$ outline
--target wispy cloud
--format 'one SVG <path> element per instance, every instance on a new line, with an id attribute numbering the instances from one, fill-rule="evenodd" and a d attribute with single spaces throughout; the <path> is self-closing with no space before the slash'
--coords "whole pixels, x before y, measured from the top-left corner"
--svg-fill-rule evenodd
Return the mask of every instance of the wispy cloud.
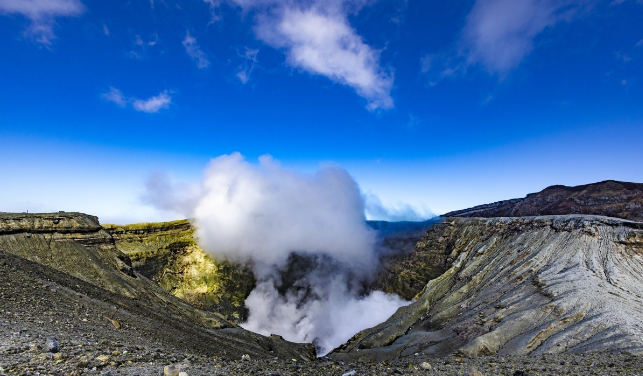
<path id="1" fill-rule="evenodd" d="M 209 6 L 211 15 L 211 19 L 209 23 L 210 24 L 211 24 L 221 19 L 221 17 L 218 13 L 218 9 L 222 1 L 223 0 L 204 0 L 202 1 L 210 5 Z"/>
<path id="2" fill-rule="evenodd" d="M 636 47 L 638 47 L 643 46 L 643 39 L 642 39 L 638 41 L 636 45 Z"/>
<path id="3" fill-rule="evenodd" d="M 633 60 L 632 59 L 632 58 L 625 54 L 619 51 L 615 53 L 616 59 L 624 63 L 628 63 Z"/>
<path id="4" fill-rule="evenodd" d="M 246 48 L 245 52 L 243 55 L 245 62 L 239 66 L 237 71 L 236 76 L 244 85 L 249 81 L 251 74 L 257 61 L 257 57 L 259 50 Z"/>
<path id="5" fill-rule="evenodd" d="M 121 107 L 125 107 L 127 105 L 127 101 L 120 90 L 116 88 L 110 86 L 110 90 L 106 93 L 102 94 L 101 96 L 103 99 L 116 104 Z"/>
<path id="6" fill-rule="evenodd" d="M 40 43 L 48 47 L 56 37 L 53 31 L 53 26 L 57 17 L 65 17 L 78 16 L 83 13 L 85 9 L 82 3 L 78 0 L 0 0 L 0 13 L 9 14 L 19 14 L 30 19 L 31 23 L 25 33 Z"/>
<path id="7" fill-rule="evenodd" d="M 405 203 L 399 202 L 393 205 L 384 205 L 379 197 L 371 191 L 363 194 L 365 201 L 365 209 L 366 217 L 370 220 L 403 221 L 423 221 L 431 218 L 435 216 L 427 206 L 415 207 Z"/>
<path id="8" fill-rule="evenodd" d="M 210 62 L 207 57 L 207 56 L 201 49 L 196 39 L 187 32 L 185 37 L 182 43 L 187 53 L 192 59 L 196 64 L 199 69 L 209 68 Z"/>
<path id="9" fill-rule="evenodd" d="M 543 31 L 565 21 L 569 21 L 583 14 L 595 4 L 596 0 L 477 0 L 466 19 L 466 23 L 453 49 L 424 57 L 422 61 L 422 72 L 427 73 L 435 81 L 445 77 L 463 75 L 470 66 L 480 66 L 489 73 L 503 77 L 518 66 L 535 48 L 535 40 Z"/>
<path id="10" fill-rule="evenodd" d="M 132 51 L 130 51 L 130 57 L 137 59 L 141 59 L 145 57 L 148 49 L 157 45 L 158 43 L 158 35 L 153 33 L 148 41 L 144 40 L 141 36 L 137 34 L 135 39 L 133 43 L 134 47 Z"/>
<path id="11" fill-rule="evenodd" d="M 136 45 L 141 47 L 145 47 L 147 46 L 151 47 L 157 45 L 158 41 L 158 35 L 156 34 L 152 34 L 152 38 L 148 41 L 144 41 L 140 36 L 141 35 L 136 35 L 135 44 Z"/>
<path id="12" fill-rule="evenodd" d="M 156 113 L 162 109 L 168 109 L 172 99 L 166 90 L 158 95 L 145 100 L 139 99 L 134 100 L 132 104 L 133 108 L 138 111 L 149 113 Z"/>
<path id="13" fill-rule="evenodd" d="M 462 44 L 466 52 L 468 64 L 481 64 L 488 72 L 503 74 L 516 67 L 534 48 L 534 38 L 548 27 L 567 19 L 573 14 L 575 8 L 569 8 L 572 3 L 568 0 L 524 0 L 520 1 L 510 0 L 477 0 L 467 19 L 467 23 L 463 32 Z"/>
<path id="14" fill-rule="evenodd" d="M 337 83 L 351 87 L 368 102 L 367 108 L 371 110 L 392 108 L 394 104 L 391 95 L 394 80 L 393 73 L 380 65 L 380 51 L 369 46 L 350 24 L 348 18 L 349 13 L 355 12 L 368 2 L 361 0 L 322 0 L 284 2 L 272 0 L 229 0 L 229 2 L 242 7 L 245 12 L 255 11 L 257 23 L 255 29 L 259 39 L 274 47 L 285 50 L 288 64 L 309 73 L 324 76 Z"/>
<path id="15" fill-rule="evenodd" d="M 136 111 L 148 113 L 156 113 L 163 109 L 169 108 L 172 98 L 167 90 L 160 93 L 147 99 L 140 99 L 132 97 L 125 97 L 119 89 L 111 87 L 109 91 L 100 96 L 105 100 L 114 103 L 121 107 L 127 107 L 129 104 Z"/>

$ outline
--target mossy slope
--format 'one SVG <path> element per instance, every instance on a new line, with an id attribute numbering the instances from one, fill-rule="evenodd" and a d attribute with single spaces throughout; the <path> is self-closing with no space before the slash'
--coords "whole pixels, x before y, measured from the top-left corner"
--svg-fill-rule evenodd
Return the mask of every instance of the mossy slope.
<path id="1" fill-rule="evenodd" d="M 245 300 L 256 284 L 251 271 L 241 266 L 232 264 L 224 260 L 215 260 L 200 249 L 195 240 L 194 229 L 187 219 L 179 221 L 152 223 L 141 223 L 126 225 L 104 225 L 105 229 L 112 235 L 118 248 L 130 258 L 134 269 L 158 283 L 164 290 L 198 308 L 220 313 L 229 320 L 238 323 L 247 318 L 247 310 L 244 305 Z"/>

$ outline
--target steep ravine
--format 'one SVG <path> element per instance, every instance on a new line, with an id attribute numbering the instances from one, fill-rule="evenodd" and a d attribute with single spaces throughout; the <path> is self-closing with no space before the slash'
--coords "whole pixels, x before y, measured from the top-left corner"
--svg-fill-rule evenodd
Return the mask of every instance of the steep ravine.
<path id="1" fill-rule="evenodd" d="M 643 353 L 643 223 L 598 216 L 570 215 L 514 218 L 446 218 L 442 224 L 433 227 L 420 240 L 416 251 L 433 261 L 436 269 L 444 268 L 445 272 L 427 283 L 413 304 L 402 308 L 387 321 L 373 328 L 360 332 L 332 354 L 335 359 L 376 361 L 417 354 L 435 356 L 458 353 L 468 356 L 495 355 L 517 355 L 590 351 Z M 413 275 L 413 265 L 408 263 L 406 274 Z M 409 295 L 415 291 L 409 286 Z"/>

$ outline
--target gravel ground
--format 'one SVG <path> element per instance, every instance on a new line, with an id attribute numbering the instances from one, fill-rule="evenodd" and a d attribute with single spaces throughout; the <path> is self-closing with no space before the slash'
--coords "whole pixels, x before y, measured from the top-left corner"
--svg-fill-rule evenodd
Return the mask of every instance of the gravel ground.
<path id="1" fill-rule="evenodd" d="M 197 347 L 176 328 L 166 327 L 167 322 L 154 324 L 150 318 L 143 319 L 140 313 L 119 311 L 117 299 L 97 292 L 94 287 L 36 264 L 0 252 L 0 375 L 161 375 L 166 374 L 179 375 L 179 370 L 189 375 L 335 375 L 339 376 L 382 375 L 471 375 L 643 375 L 643 360 L 640 356 L 605 354 L 556 355 L 504 358 L 486 357 L 471 359 L 454 357 L 440 358 L 426 358 L 414 356 L 392 362 L 371 364 L 361 363 L 345 363 L 326 358 L 309 361 L 268 357 L 262 360 L 254 356 L 242 360 L 244 354 L 228 352 L 227 356 L 213 357 L 207 346 Z"/>
<path id="2" fill-rule="evenodd" d="M 625 355 L 593 354 L 589 355 L 551 355 L 534 358 L 520 357 L 503 358 L 487 357 L 471 359 L 452 357 L 437 359 L 405 359 L 388 363 L 366 364 L 362 363 L 346 364 L 323 358 L 312 362 L 276 359 L 272 360 L 231 360 L 215 359 L 202 355 L 187 354 L 140 347 L 123 346 L 117 343 L 82 345 L 62 342 L 59 353 L 49 353 L 45 347 L 32 342 L 28 345 L 16 345 L 26 342 L 19 339 L 25 335 L 15 335 L 13 339 L 15 346 L 2 347 L 0 365 L 0 374 L 23 375 L 82 375 L 86 374 L 107 375 L 163 375 L 166 367 L 169 374 L 178 375 L 180 371 L 190 375 L 333 375 L 341 376 L 380 375 L 467 375 L 471 376 L 490 375 L 643 375 L 643 363 L 640 357 Z"/>

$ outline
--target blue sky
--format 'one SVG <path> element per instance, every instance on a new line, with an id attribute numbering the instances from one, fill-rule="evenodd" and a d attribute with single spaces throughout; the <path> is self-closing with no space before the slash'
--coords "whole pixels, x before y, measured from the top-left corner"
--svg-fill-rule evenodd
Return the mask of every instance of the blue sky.
<path id="1" fill-rule="evenodd" d="M 268 153 L 287 168 L 313 172 L 319 165 L 336 164 L 346 169 L 370 197 L 402 213 L 407 206 L 438 213 L 525 195 L 553 184 L 575 185 L 610 179 L 643 182 L 643 2 L 639 0 L 513 0 L 437 1 L 309 0 L 137 0 L 108 2 L 93 0 L 0 0 L 0 152 L 3 187 L 0 191 L 0 211 L 82 211 L 98 215 L 102 222 L 127 222 L 169 219 L 173 217 L 142 202 L 146 182 L 153 174 L 164 174 L 178 181 L 197 182 L 210 158 L 238 151 L 251 161 Z"/>

